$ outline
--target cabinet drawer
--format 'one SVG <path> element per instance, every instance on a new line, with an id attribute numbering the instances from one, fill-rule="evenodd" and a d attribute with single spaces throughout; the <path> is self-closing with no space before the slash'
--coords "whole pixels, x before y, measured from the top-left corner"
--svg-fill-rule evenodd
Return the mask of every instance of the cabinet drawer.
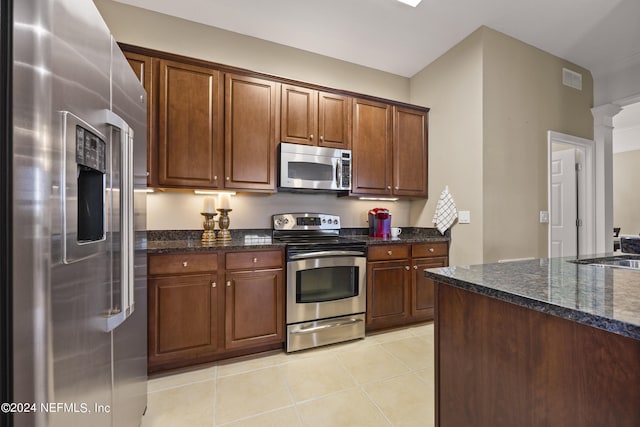
<path id="1" fill-rule="evenodd" d="M 375 245 L 369 246 L 368 251 L 368 261 L 381 261 L 401 259 L 406 259 L 410 257 L 410 245 L 400 244 L 394 244 L 392 245 Z"/>
<path id="2" fill-rule="evenodd" d="M 412 257 L 429 257 L 444 256 L 448 256 L 448 250 L 446 242 L 436 242 L 432 243 L 428 243 L 412 244 Z"/>
<path id="3" fill-rule="evenodd" d="M 283 264 L 282 251 L 243 251 L 241 252 L 232 252 L 226 253 L 226 269 L 244 269 L 267 268 L 282 268 Z"/>
<path id="4" fill-rule="evenodd" d="M 200 254 L 172 254 L 150 255 L 148 259 L 148 265 L 149 275 L 180 274 L 185 274 L 207 272 L 211 272 L 218 269 L 217 253 L 202 253 Z"/>

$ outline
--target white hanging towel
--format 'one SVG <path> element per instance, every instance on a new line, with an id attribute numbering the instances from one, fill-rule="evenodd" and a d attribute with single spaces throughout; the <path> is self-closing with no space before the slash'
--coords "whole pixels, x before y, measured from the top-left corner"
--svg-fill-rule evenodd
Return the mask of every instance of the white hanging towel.
<path id="1" fill-rule="evenodd" d="M 446 186 L 439 198 L 432 222 L 436 224 L 436 228 L 440 231 L 443 235 L 447 229 L 450 228 L 458 216 L 456 206 L 453 197 L 448 190 L 448 186 Z"/>

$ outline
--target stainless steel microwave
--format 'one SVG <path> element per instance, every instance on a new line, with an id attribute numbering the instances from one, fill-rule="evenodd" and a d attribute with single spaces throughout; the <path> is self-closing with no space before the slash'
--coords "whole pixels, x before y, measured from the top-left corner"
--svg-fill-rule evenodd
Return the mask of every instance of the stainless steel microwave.
<path id="1" fill-rule="evenodd" d="M 347 150 L 286 143 L 280 143 L 279 150 L 279 188 L 283 190 L 300 191 L 338 191 L 351 189 L 351 177 L 352 155 L 351 150 Z"/>

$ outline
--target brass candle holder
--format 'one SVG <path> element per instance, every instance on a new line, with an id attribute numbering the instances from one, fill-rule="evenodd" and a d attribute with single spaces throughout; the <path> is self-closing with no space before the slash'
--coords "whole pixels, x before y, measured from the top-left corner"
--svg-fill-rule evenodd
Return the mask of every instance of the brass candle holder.
<path id="1" fill-rule="evenodd" d="M 232 209 L 216 209 L 220 212 L 219 225 L 220 229 L 218 235 L 218 240 L 223 241 L 227 241 L 231 240 L 231 235 L 229 230 L 230 222 L 228 213 L 232 211 Z"/>
<path id="2" fill-rule="evenodd" d="M 212 244 L 215 242 L 216 238 L 214 230 L 215 228 L 215 222 L 214 217 L 218 214 L 216 213 L 203 212 L 201 213 L 205 218 L 203 225 L 204 231 L 202 235 L 201 240 L 202 244 Z"/>

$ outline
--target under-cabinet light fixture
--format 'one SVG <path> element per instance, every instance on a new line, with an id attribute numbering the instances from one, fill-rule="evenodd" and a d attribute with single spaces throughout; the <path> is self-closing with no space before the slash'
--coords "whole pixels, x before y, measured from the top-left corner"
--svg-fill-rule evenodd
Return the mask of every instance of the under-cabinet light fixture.
<path id="1" fill-rule="evenodd" d="M 359 200 L 372 201 L 397 201 L 400 199 L 396 198 L 392 198 L 376 197 L 359 197 Z"/>
<path id="2" fill-rule="evenodd" d="M 212 195 L 227 194 L 235 196 L 237 192 L 229 191 L 225 191 L 205 190 L 194 190 L 194 194 L 199 195 Z"/>
<path id="3" fill-rule="evenodd" d="M 396 0 L 400 2 L 408 5 L 414 7 L 418 6 L 418 4 L 423 0 Z"/>

